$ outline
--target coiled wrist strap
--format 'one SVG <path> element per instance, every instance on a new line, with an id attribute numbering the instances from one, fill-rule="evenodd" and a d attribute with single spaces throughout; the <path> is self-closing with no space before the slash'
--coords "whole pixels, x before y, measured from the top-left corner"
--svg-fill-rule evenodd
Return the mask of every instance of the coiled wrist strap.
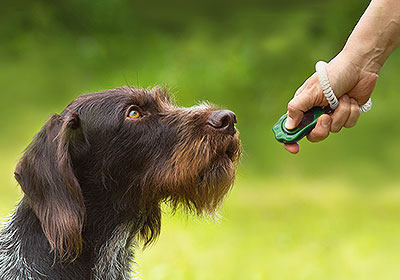
<path id="1" fill-rule="evenodd" d="M 328 78 L 326 68 L 327 63 L 323 61 L 318 61 L 315 66 L 316 72 L 321 86 L 324 94 L 329 104 L 331 109 L 334 110 L 338 107 L 339 103 L 339 102 L 333 91 Z M 367 102 L 363 105 L 359 107 L 361 112 L 364 113 L 370 110 L 372 105 L 371 98 L 369 98 Z"/>

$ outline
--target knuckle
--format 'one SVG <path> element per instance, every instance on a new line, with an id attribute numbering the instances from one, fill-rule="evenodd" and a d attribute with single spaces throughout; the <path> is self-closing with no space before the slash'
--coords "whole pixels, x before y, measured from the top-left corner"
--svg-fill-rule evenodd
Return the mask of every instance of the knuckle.
<path id="1" fill-rule="evenodd" d="M 337 117 L 333 119 L 330 129 L 331 132 L 336 133 L 340 131 L 345 122 L 345 120 L 344 122 L 342 117 L 341 119 L 338 115 Z"/>
<path id="2" fill-rule="evenodd" d="M 361 114 L 361 111 L 358 105 L 358 103 L 354 108 L 354 113 L 357 120 L 360 116 Z"/>
<path id="3" fill-rule="evenodd" d="M 296 108 L 296 102 L 293 98 L 288 104 L 288 111 L 294 111 L 298 110 Z"/>
<path id="4" fill-rule="evenodd" d="M 307 138 L 311 142 L 318 142 L 323 140 L 328 137 L 329 133 L 329 130 L 324 130 L 320 129 L 318 130 L 312 131 Z"/>
<path id="5" fill-rule="evenodd" d="M 341 100 L 340 105 L 342 106 L 340 106 L 343 112 L 344 111 L 349 111 L 351 110 L 351 106 L 350 102 Z"/>
<path id="6" fill-rule="evenodd" d="M 342 126 L 336 125 L 332 125 L 331 128 L 331 132 L 336 133 L 338 133 L 342 128 Z"/>
<path id="7" fill-rule="evenodd" d="M 319 82 L 314 82 L 310 87 L 308 93 L 310 97 L 316 105 L 322 103 L 326 100 L 321 87 L 319 84 Z"/>
<path id="8" fill-rule="evenodd" d="M 296 115 L 298 115 L 298 111 L 299 111 L 296 107 L 296 102 L 292 100 L 288 104 L 288 112 L 289 116 L 294 117 Z"/>
<path id="9" fill-rule="evenodd" d="M 307 136 L 308 141 L 315 143 L 313 142 L 319 142 L 319 140 L 314 136 L 310 134 L 310 135 Z"/>

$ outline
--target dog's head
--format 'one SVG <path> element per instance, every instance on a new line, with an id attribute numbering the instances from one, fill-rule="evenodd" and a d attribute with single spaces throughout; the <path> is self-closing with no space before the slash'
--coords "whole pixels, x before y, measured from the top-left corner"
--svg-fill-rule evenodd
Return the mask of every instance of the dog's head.
<path id="1" fill-rule="evenodd" d="M 95 199 L 103 198 L 108 201 L 103 207 L 109 207 L 124 214 L 134 212 L 142 218 L 140 233 L 147 244 L 158 235 L 160 228 L 160 202 L 169 201 L 174 209 L 181 206 L 200 215 L 215 213 L 233 183 L 236 167 L 240 154 L 240 141 L 234 125 L 236 117 L 231 111 L 218 109 L 212 105 L 205 103 L 189 108 L 176 107 L 171 101 L 166 91 L 158 88 L 149 91 L 127 87 L 97 93 L 84 95 L 76 99 L 59 115 L 53 115 L 37 135 L 25 152 L 16 169 L 15 175 L 35 213 L 41 222 L 43 230 L 53 250 L 61 255 L 77 256 L 82 246 L 82 231 L 88 209 Z"/>

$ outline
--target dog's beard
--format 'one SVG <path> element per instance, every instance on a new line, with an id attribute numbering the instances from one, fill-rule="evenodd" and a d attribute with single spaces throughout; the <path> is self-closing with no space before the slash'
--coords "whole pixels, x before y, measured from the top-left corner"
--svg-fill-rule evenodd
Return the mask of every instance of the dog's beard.
<path id="1" fill-rule="evenodd" d="M 181 110 L 174 109 L 164 115 L 163 123 L 169 128 L 167 132 L 161 135 L 167 136 L 164 141 L 160 140 L 160 149 L 157 155 L 152 157 L 154 160 L 146 164 L 145 171 L 138 185 L 142 187 L 140 202 L 143 210 L 144 224 L 140 232 L 140 237 L 147 244 L 151 243 L 158 235 L 161 227 L 161 214 L 160 203 L 165 202 L 171 206 L 174 213 L 178 209 L 204 217 L 209 217 L 213 219 L 219 217 L 219 210 L 223 201 L 233 184 L 241 152 L 241 146 L 238 132 L 231 135 L 206 126 L 210 113 L 214 109 L 207 105 Z"/>
<path id="2" fill-rule="evenodd" d="M 227 159 L 221 159 L 223 160 L 216 161 L 207 168 L 201 172 L 198 176 L 176 188 L 170 195 L 168 199 L 173 209 L 175 210 L 180 207 L 189 212 L 194 212 L 200 216 L 214 216 L 218 211 L 226 195 L 233 184 L 235 176 L 235 168 L 233 162 Z"/>
<path id="3" fill-rule="evenodd" d="M 164 199 L 172 206 L 173 210 L 181 208 L 187 212 L 192 212 L 201 216 L 209 216 L 213 217 L 219 210 L 226 195 L 232 187 L 235 178 L 236 170 L 241 151 L 241 144 L 237 133 L 234 137 L 225 135 L 217 137 L 208 136 L 202 137 L 200 140 L 194 141 L 187 139 L 177 145 L 189 147 L 188 149 L 183 149 L 184 153 L 175 154 L 167 170 L 167 175 L 163 177 L 166 184 L 164 185 L 165 195 Z"/>

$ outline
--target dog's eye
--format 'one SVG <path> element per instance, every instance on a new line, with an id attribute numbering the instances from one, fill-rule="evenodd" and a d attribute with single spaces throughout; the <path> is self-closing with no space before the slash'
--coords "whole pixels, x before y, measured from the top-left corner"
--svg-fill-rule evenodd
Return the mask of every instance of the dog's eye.
<path id="1" fill-rule="evenodd" d="M 140 117 L 141 115 L 138 110 L 131 108 L 133 109 L 130 109 L 128 116 L 130 118 L 135 119 Z"/>

